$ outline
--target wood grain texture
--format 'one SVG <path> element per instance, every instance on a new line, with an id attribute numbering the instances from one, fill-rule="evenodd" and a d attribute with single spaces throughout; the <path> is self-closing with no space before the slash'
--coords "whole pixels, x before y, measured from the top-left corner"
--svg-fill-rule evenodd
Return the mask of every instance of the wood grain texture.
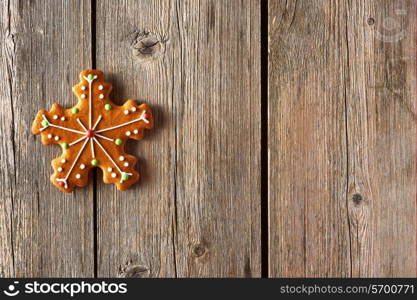
<path id="1" fill-rule="evenodd" d="M 416 138 L 415 123 L 415 1 L 385 1 L 358 1 L 269 1 L 269 171 L 269 276 L 300 277 L 359 277 L 380 277 L 415 276 L 416 251 L 415 246 L 416 229 L 415 224 L 415 153 Z M 399 39 L 383 39 L 400 32 Z M 386 23 L 399 24 L 396 28 Z"/>
<path id="2" fill-rule="evenodd" d="M 1 1 L 1 20 L 0 31 L 2 38 L 0 57 L 0 96 L 2 103 L 0 110 L 0 129 L 3 142 L 0 147 L 0 154 L 2 165 L 0 172 L 0 251 L 0 277 L 88 277 L 94 275 L 94 263 L 92 210 L 93 188 L 78 190 L 74 195 L 65 195 L 48 182 L 52 169 L 49 162 L 62 150 L 57 147 L 43 147 L 40 140 L 31 134 L 31 125 L 36 112 L 42 108 L 49 109 L 54 101 L 68 106 L 76 100 L 71 91 L 72 84 L 76 82 L 79 70 L 91 66 L 90 7 L 86 1 L 71 2 L 46 0 L 29 2 L 17 1 Z"/>
<path id="3" fill-rule="evenodd" d="M 348 29 L 348 52 L 347 61 L 349 68 L 346 91 L 347 106 L 348 150 L 348 205 L 349 209 L 352 277 L 415 277 L 416 253 L 415 245 L 416 233 L 416 112 L 415 108 L 416 98 L 416 44 L 415 1 L 355 1 L 349 2 L 346 10 Z"/>
<path id="4" fill-rule="evenodd" d="M 142 175 L 141 182 L 132 189 L 123 193 L 117 192 L 111 187 L 98 183 L 97 195 L 98 207 L 98 276 L 157 277 L 260 277 L 260 36 L 260 12 L 259 1 L 97 1 L 97 68 L 105 70 L 115 87 L 111 97 L 120 103 L 130 97 L 149 104 L 154 108 L 155 128 L 141 143 L 131 143 L 130 152 L 139 157 L 138 167 Z"/>

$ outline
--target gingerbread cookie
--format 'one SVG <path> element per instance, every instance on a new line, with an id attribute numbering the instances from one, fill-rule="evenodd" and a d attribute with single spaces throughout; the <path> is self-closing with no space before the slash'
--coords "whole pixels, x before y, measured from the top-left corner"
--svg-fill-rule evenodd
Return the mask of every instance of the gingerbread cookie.
<path id="1" fill-rule="evenodd" d="M 80 83 L 72 88 L 79 100 L 75 106 L 67 110 L 57 104 L 53 104 L 50 112 L 43 110 L 39 111 L 34 121 L 32 128 L 33 134 L 41 135 L 42 143 L 46 145 L 55 144 L 61 145 L 63 151 L 61 156 L 51 161 L 54 172 L 51 176 L 51 182 L 61 190 L 70 193 L 76 186 L 81 187 L 87 186 L 90 168 L 98 167 L 103 171 L 103 182 L 116 184 L 118 190 L 125 190 L 139 180 L 139 174 L 135 169 L 137 160 L 134 156 L 126 154 L 124 148 L 127 139 L 141 140 L 144 136 L 144 129 L 152 129 L 153 121 L 151 110 L 147 104 L 138 105 L 132 100 L 126 101 L 122 106 L 118 106 L 111 102 L 109 95 L 112 89 L 112 85 L 104 81 L 103 72 L 98 70 L 85 70 L 80 73 Z"/>

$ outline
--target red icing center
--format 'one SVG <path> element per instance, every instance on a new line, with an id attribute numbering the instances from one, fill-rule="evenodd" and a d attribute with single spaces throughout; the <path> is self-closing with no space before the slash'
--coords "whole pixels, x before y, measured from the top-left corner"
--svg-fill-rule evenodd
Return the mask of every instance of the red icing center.
<path id="1" fill-rule="evenodd" d="M 94 131 L 92 129 L 88 129 L 86 135 L 88 138 L 92 138 L 94 135 Z"/>
<path id="2" fill-rule="evenodd" d="M 149 114 L 146 113 L 143 115 L 144 119 L 149 120 Z"/>
<path id="3" fill-rule="evenodd" d="M 64 187 L 65 185 L 65 183 L 61 181 L 58 183 L 61 187 Z"/>

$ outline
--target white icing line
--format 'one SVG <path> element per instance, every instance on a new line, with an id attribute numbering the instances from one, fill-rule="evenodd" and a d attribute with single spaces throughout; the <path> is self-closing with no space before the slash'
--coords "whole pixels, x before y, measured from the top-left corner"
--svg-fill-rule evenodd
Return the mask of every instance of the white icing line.
<path id="1" fill-rule="evenodd" d="M 96 134 L 94 135 L 100 138 L 101 138 L 114 142 L 114 139 L 98 134 Z"/>
<path id="2" fill-rule="evenodd" d="M 92 157 L 94 160 L 95 157 L 94 144 L 92 139 L 90 137 L 91 145 Z"/>
<path id="3" fill-rule="evenodd" d="M 112 162 L 119 172 L 122 174 L 124 173 L 115 162 L 98 140 L 94 137 L 92 139 L 94 140 L 103 151 Z"/>
<path id="4" fill-rule="evenodd" d="M 64 186 L 67 190 L 68 187 L 66 179 L 64 179 L 56 178 L 56 181 L 60 182 L 64 182 L 65 186 Z"/>
<path id="5" fill-rule="evenodd" d="M 92 83 L 97 77 L 98 76 L 94 75 L 93 79 L 89 80 L 88 77 L 84 76 L 82 77 L 88 81 L 89 85 L 89 129 L 93 128 L 92 127 L 92 92 L 91 94 Z"/>
<path id="6" fill-rule="evenodd" d="M 74 167 L 78 160 L 86 145 L 88 141 L 88 138 L 84 143 L 82 147 L 76 157 L 69 171 L 64 179 L 65 181 L 65 183 L 68 178 Z"/>
<path id="7" fill-rule="evenodd" d="M 83 124 L 79 118 L 77 118 L 77 121 L 84 130 L 87 131 L 87 129 Z"/>
<path id="8" fill-rule="evenodd" d="M 84 135 L 85 133 L 80 131 L 64 127 L 52 124 L 49 124 L 49 126 L 58 128 L 64 130 L 65 130 L 76 133 Z"/>
<path id="9" fill-rule="evenodd" d="M 100 115 L 97 120 L 92 129 L 94 130 L 97 126 L 100 121 L 101 121 L 102 117 L 102 115 Z"/>
<path id="10" fill-rule="evenodd" d="M 74 129 L 68 128 L 61 126 L 56 125 L 49 122 L 49 120 L 44 116 L 46 115 L 42 115 L 44 119 L 48 122 L 49 125 L 46 127 L 43 128 L 45 129 L 50 126 L 53 127 L 68 131 L 80 134 L 85 134 L 85 133 Z"/>
<path id="11" fill-rule="evenodd" d="M 144 114 L 145 116 L 146 110 L 144 110 L 141 115 L 139 119 L 144 121 L 145 123 L 149 124 L 149 121 L 147 119 L 143 118 Z"/>
<path id="12" fill-rule="evenodd" d="M 143 117 L 146 112 L 147 111 L 143 111 L 140 117 L 140 118 L 124 123 L 116 126 L 103 129 L 96 131 L 96 133 L 104 132 L 107 131 L 119 128 L 133 123 L 138 122 L 143 120 L 145 123 L 149 123 L 149 121 L 148 120 L 143 118 Z"/>
<path id="13" fill-rule="evenodd" d="M 83 137 L 82 137 L 79 139 L 69 144 L 69 146 L 72 146 L 85 139 L 86 138 L 88 137 L 85 136 Z"/>

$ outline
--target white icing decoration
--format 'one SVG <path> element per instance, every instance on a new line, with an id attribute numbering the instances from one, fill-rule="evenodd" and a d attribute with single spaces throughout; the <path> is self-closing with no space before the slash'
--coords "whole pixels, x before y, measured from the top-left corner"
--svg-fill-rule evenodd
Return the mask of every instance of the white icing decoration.
<path id="1" fill-rule="evenodd" d="M 103 85 L 99 85 L 99 90 L 103 90 L 104 88 L 104 86 Z"/>
<path id="2" fill-rule="evenodd" d="M 149 123 L 149 120 L 145 119 L 144 116 L 146 112 L 147 111 L 143 111 L 140 117 L 140 118 L 124 123 L 119 125 L 107 128 L 102 129 L 95 132 L 98 133 L 103 132 L 115 129 L 131 124 L 135 122 L 144 121 L 145 123 Z"/>
<path id="3" fill-rule="evenodd" d="M 52 137 L 52 134 L 48 134 L 47 138 L 48 137 L 50 139 L 52 139 L 53 135 Z"/>
<path id="4" fill-rule="evenodd" d="M 104 97 L 104 94 L 100 94 L 99 97 L 101 99 L 105 98 Z"/>
<path id="5" fill-rule="evenodd" d="M 93 160 L 95 157 L 94 144 L 92 139 L 87 139 L 91 141 L 91 146 L 92 156 Z"/>
<path id="6" fill-rule="evenodd" d="M 126 131 L 126 133 L 124 133 L 128 136 L 132 135 L 131 134 L 131 132 L 130 131 Z"/>
<path id="7" fill-rule="evenodd" d="M 102 119 L 102 115 L 100 115 L 97 120 L 92 129 L 94 130 L 97 126 L 101 120 Z"/>
<path id="8" fill-rule="evenodd" d="M 121 174 L 121 178 L 120 182 L 123 182 L 123 176 L 126 174 L 131 176 L 132 174 L 133 173 L 129 173 L 123 172 L 115 162 L 113 159 L 101 144 L 94 136 L 92 139 L 95 143 L 99 144 L 98 145 L 106 155 L 111 161 L 120 173 Z M 123 158 L 124 160 L 124 157 Z"/>
<path id="9" fill-rule="evenodd" d="M 87 88 L 85 86 L 81 86 L 81 90 L 85 91 L 84 90 Z"/>
<path id="10" fill-rule="evenodd" d="M 67 181 L 66 179 L 58 178 L 56 178 L 56 181 L 61 182 L 65 183 L 64 184 L 65 189 L 67 189 L 68 188 Z"/>
<path id="11" fill-rule="evenodd" d="M 69 171 L 65 177 L 64 180 L 66 181 L 71 173 L 74 167 L 83 151 L 88 141 L 88 138 L 84 143 L 77 155 Z"/>
<path id="12" fill-rule="evenodd" d="M 125 167 L 128 167 L 129 165 L 128 161 L 127 163 L 126 161 L 124 164 Z"/>
<path id="13" fill-rule="evenodd" d="M 85 94 L 81 94 L 81 98 L 84 99 L 86 98 L 86 95 Z"/>
<path id="14" fill-rule="evenodd" d="M 110 166 L 107 170 L 108 172 L 112 172 L 113 170 Z"/>
<path id="15" fill-rule="evenodd" d="M 78 179 L 82 178 L 81 177 L 81 175 L 80 174 L 76 174 L 76 176 L 74 176 Z"/>
<path id="16" fill-rule="evenodd" d="M 55 120 L 56 120 L 60 117 L 58 115 L 54 115 L 53 118 Z"/>
<path id="17" fill-rule="evenodd" d="M 100 138 L 101 138 L 114 142 L 114 139 L 98 134 L 96 134 L 94 135 Z"/>
<path id="18" fill-rule="evenodd" d="M 89 85 L 89 119 L 89 129 L 93 128 L 92 127 L 92 112 L 93 114 L 92 107 L 92 91 L 91 93 L 92 86 L 92 82 L 97 78 L 97 74 L 96 76 L 95 74 L 91 80 L 87 77 L 89 76 L 84 76 L 84 80 L 85 79 L 88 81 Z M 93 147 L 92 145 L 93 153 L 94 151 Z M 93 157 L 94 159 L 94 156 Z"/>
<path id="19" fill-rule="evenodd" d="M 88 137 L 84 136 L 80 138 L 73 142 L 69 144 L 69 146 L 73 146 L 73 145 L 78 143 L 79 142 L 87 138 Z"/>
<path id="20" fill-rule="evenodd" d="M 85 169 L 86 165 L 85 167 L 85 164 L 81 164 L 80 167 L 80 169 Z"/>
<path id="21" fill-rule="evenodd" d="M 116 173 L 112 173 L 111 176 L 112 178 L 116 178 L 117 176 L 117 174 Z"/>
<path id="22" fill-rule="evenodd" d="M 57 141 L 61 138 L 59 136 L 55 136 L 54 140 L 55 138 L 55 141 Z"/>
<path id="23" fill-rule="evenodd" d="M 138 130 L 136 128 L 133 132 L 134 134 L 138 134 Z"/>
<path id="24" fill-rule="evenodd" d="M 125 159 L 125 157 L 124 156 L 120 156 L 119 159 L 120 161 L 124 161 Z"/>
<path id="25" fill-rule="evenodd" d="M 84 132 L 73 129 L 64 127 L 65 126 L 61 126 L 50 123 L 48 119 L 47 119 L 45 115 L 42 115 L 44 120 L 48 122 L 48 126 L 43 129 L 45 129 L 50 126 L 53 127 L 68 131 L 84 135 L 86 133 Z"/>
<path id="26" fill-rule="evenodd" d="M 63 117 L 65 116 L 61 117 L 61 121 L 65 121 L 65 117 Z"/>
<path id="27" fill-rule="evenodd" d="M 66 163 L 66 159 L 62 159 L 61 162 L 61 163 L 65 164 L 63 163 Z"/>
<path id="28" fill-rule="evenodd" d="M 84 125 L 80 120 L 81 119 L 77 118 L 77 121 L 84 130 L 87 131 L 87 129 Z"/>
<path id="29" fill-rule="evenodd" d="M 124 114 L 127 115 L 129 114 L 129 110 L 125 109 L 127 110 L 124 110 Z"/>
<path id="30" fill-rule="evenodd" d="M 63 170 L 63 168 L 62 167 L 58 167 L 57 171 L 60 172 L 64 171 Z"/>
<path id="31" fill-rule="evenodd" d="M 136 107 L 132 107 L 131 110 L 132 112 L 136 112 Z"/>

